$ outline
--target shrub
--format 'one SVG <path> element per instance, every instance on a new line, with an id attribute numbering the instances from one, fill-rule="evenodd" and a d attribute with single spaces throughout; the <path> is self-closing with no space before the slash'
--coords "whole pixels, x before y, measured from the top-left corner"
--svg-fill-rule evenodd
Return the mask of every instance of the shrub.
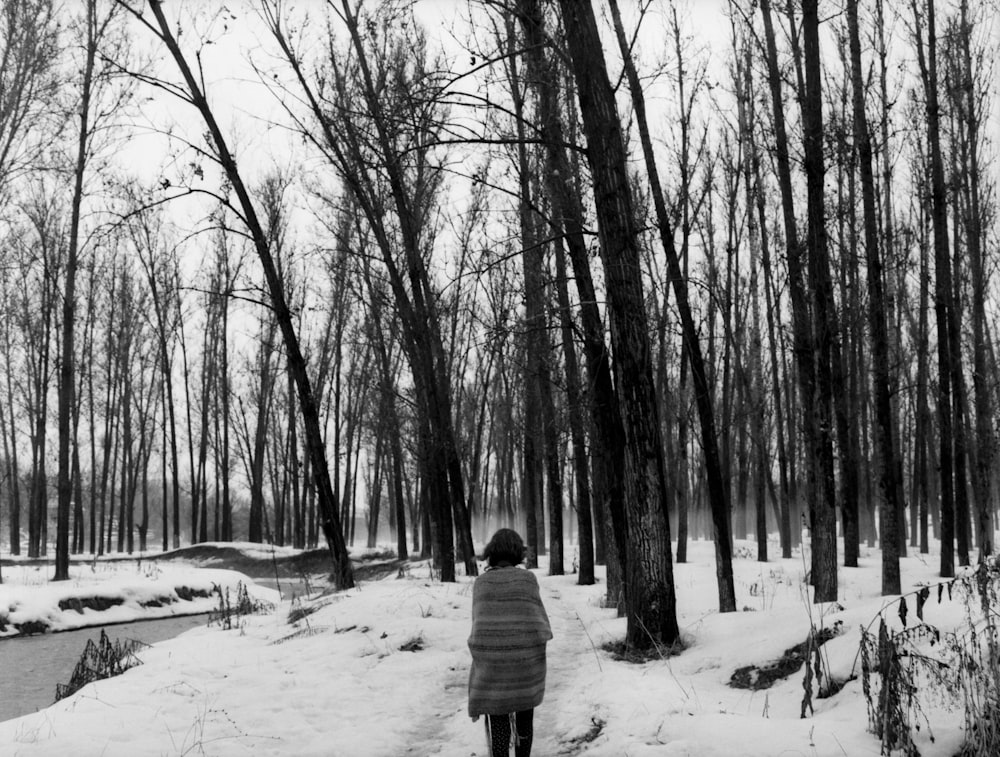
<path id="1" fill-rule="evenodd" d="M 93 639 L 89 639 L 68 684 L 57 684 L 55 702 L 67 697 L 92 682 L 110 678 L 121 674 L 131 668 L 141 664 L 141 660 L 135 654 L 138 649 L 147 645 L 135 640 L 118 640 L 111 642 L 102 628 L 99 642 L 95 644 Z"/>
<path id="2" fill-rule="evenodd" d="M 237 627 L 239 626 L 239 619 L 245 616 L 255 614 L 266 614 L 273 611 L 275 607 L 272 603 L 257 599 L 251 596 L 243 582 L 239 582 L 237 586 L 235 601 L 231 601 L 230 592 L 228 586 L 224 591 L 216 584 L 215 590 L 219 598 L 218 608 L 209 615 L 209 626 L 217 622 L 225 631 L 233 628 L 235 618 Z"/>
<path id="3" fill-rule="evenodd" d="M 913 734 L 925 726 L 933 739 L 925 709 L 929 695 L 937 697 L 947 706 L 963 709 L 965 736 L 961 757 L 983 757 L 1000 754 L 1000 647 L 997 608 L 1000 566 L 995 559 L 981 564 L 976 571 L 936 585 L 937 601 L 962 601 L 963 619 L 956 628 L 944 631 L 924 621 L 923 609 L 933 593 L 929 586 L 905 595 L 882 610 L 863 632 L 860 651 L 864 693 L 868 707 L 870 729 L 881 740 L 883 756 L 898 751 L 906 755 L 918 755 Z M 894 632 L 889 629 L 889 613 L 898 616 L 903 628 Z M 907 597 L 915 603 L 916 623 L 911 616 Z M 874 633 L 869 629 L 878 621 L 878 631 Z"/>

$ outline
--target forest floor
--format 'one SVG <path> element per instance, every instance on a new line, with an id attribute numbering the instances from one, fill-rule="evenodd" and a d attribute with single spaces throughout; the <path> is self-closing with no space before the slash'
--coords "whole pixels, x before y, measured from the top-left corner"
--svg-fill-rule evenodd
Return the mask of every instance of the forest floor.
<path id="1" fill-rule="evenodd" d="M 242 544 L 204 546 L 143 564 L 157 578 L 175 570 L 188 573 L 188 584 L 225 565 L 241 570 L 229 576 L 308 576 L 314 592 L 235 619 L 228 628 L 216 622 L 140 651 L 143 664 L 116 678 L 96 682 L 38 713 L 0 723 L 0 741 L 11 755 L 341 755 L 345 757 L 486 757 L 483 721 L 472 722 L 466 714 L 471 577 L 447 585 L 435 581 L 427 562 L 399 563 L 380 553 L 359 561 L 358 588 L 338 593 L 323 585 L 324 553 L 299 555 Z M 624 660 L 614 650 L 624 636 L 625 622 L 606 606 L 602 570 L 595 586 L 577 586 L 575 575 L 547 576 L 545 561 L 536 573 L 555 636 L 549 646 L 546 696 L 535 717 L 535 757 L 583 755 L 602 757 L 833 755 L 880 755 L 880 743 L 870 732 L 859 655 L 860 632 L 887 606 L 889 622 L 902 626 L 889 598 L 880 597 L 879 551 L 864 549 L 859 569 L 841 569 L 838 602 L 814 606 L 804 581 L 804 555 L 758 563 L 748 545 L 739 543 L 734 563 L 739 613 L 718 613 L 713 544 L 691 542 L 688 563 L 674 565 L 683 651 L 637 663 Z M 928 690 L 916 746 L 924 757 L 952 757 L 963 739 L 961 710 L 946 691 Z M 793 654 L 814 627 L 824 635 L 820 670 L 841 688 L 824 699 Z M 936 583 L 935 557 L 916 555 L 902 561 L 905 591 Z M 965 613 L 961 601 L 949 597 L 923 606 L 925 621 L 945 628 Z M 812 709 L 802 718 L 804 684 L 809 685 Z M 734 681 L 767 683 L 769 688 L 737 688 Z"/>

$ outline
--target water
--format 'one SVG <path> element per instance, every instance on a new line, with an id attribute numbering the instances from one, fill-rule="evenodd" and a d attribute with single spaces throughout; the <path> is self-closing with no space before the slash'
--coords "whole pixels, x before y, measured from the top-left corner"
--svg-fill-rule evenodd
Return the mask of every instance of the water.
<path id="1" fill-rule="evenodd" d="M 258 577 L 253 579 L 255 584 L 280 591 L 281 600 L 289 600 L 295 597 L 302 598 L 310 595 L 314 596 L 318 592 L 325 588 L 326 584 L 319 582 L 306 582 L 299 579 L 290 579 L 282 578 L 278 580 L 271 578 L 262 578 Z"/>
<path id="2" fill-rule="evenodd" d="M 56 684 L 67 684 L 89 638 L 97 644 L 103 627 L 110 640 L 133 639 L 149 644 L 172 638 L 187 630 L 207 623 L 207 615 L 202 614 L 87 628 L 74 631 L 0 640 L 0 722 L 37 711 L 54 703 Z"/>
<path id="3" fill-rule="evenodd" d="M 0 640 L 0 722 L 37 711 L 52 704 L 54 700 L 56 684 L 67 684 L 89 638 L 98 643 L 102 626 L 97 626 L 68 632 L 54 633 Z M 187 630 L 207 623 L 207 615 L 202 614 L 103 626 L 110 640 L 123 639 L 135 639 L 148 644 L 172 638 Z M 307 588 L 314 593 L 324 585 L 307 584 L 299 579 L 280 579 L 280 583 L 271 578 L 257 578 L 254 582 L 273 589 L 280 588 L 282 599 L 306 596 Z"/>

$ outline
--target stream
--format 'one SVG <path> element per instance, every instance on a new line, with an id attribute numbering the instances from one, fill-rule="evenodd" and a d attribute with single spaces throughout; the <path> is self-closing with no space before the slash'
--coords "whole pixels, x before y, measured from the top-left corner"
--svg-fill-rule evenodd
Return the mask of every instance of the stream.
<path id="1" fill-rule="evenodd" d="M 102 627 L 111 641 L 132 639 L 151 644 L 173 638 L 190 629 L 208 623 L 208 614 L 185 616 L 171 616 L 166 618 L 92 627 L 72 631 L 44 634 L 0 640 L 0 722 L 32 713 L 54 703 L 56 685 L 68 683 L 89 639 L 98 643 Z M 280 591 L 283 600 L 305 595 L 307 589 L 315 590 L 316 586 L 310 586 L 298 579 L 256 578 L 255 583 Z"/>
<path id="2" fill-rule="evenodd" d="M 133 639 L 149 644 L 172 638 L 190 629 L 207 623 L 208 614 L 202 614 L 90 627 L 74 631 L 41 634 L 19 638 L 0 640 L 0 669 L 2 676 L 0 687 L 0 721 L 11 719 L 45 708 L 54 702 L 56 685 L 68 683 L 89 639 L 97 643 L 103 628 L 110 640 Z"/>

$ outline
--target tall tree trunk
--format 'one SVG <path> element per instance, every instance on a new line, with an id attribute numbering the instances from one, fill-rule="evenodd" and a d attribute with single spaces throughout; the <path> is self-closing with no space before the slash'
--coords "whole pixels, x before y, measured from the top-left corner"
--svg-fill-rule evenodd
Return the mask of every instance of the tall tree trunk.
<path id="1" fill-rule="evenodd" d="M 162 435 L 161 442 L 161 469 L 162 473 L 161 506 L 161 550 L 166 553 L 170 548 L 170 521 L 169 498 L 169 484 L 167 472 L 168 466 L 169 442 L 169 430 L 165 419 L 168 417 L 166 384 L 166 372 L 164 369 L 160 389 L 160 395 L 162 419 L 161 428 Z"/>
<path id="2" fill-rule="evenodd" d="M 587 142 L 599 228 L 600 250 L 605 272 L 617 393 L 625 431 L 625 458 L 624 479 L 630 554 L 626 578 L 627 647 L 643 650 L 658 643 L 671 645 L 679 638 L 666 501 L 666 480 L 652 373 L 651 354 L 644 301 L 635 213 L 628 179 L 623 135 L 591 2 L 560 1 Z"/>
<path id="3" fill-rule="evenodd" d="M 80 218 L 83 193 L 83 181 L 87 163 L 91 93 L 97 44 L 96 0 L 87 0 L 86 13 L 86 47 L 80 108 L 80 117 L 71 211 L 70 232 L 65 274 L 62 310 L 62 347 L 58 404 L 57 530 L 54 580 L 69 580 L 69 539 L 72 493 L 71 449 L 73 445 L 72 409 L 75 402 L 75 361 L 76 275 L 78 266 Z"/>
<path id="4" fill-rule="evenodd" d="M 403 494 L 403 456 L 401 438 L 401 423 L 396 406 L 396 388 L 388 348 L 382 326 L 382 294 L 375 289 L 367 266 L 362 270 L 369 296 L 368 301 L 372 311 L 370 318 L 373 330 L 374 344 L 379 371 L 379 379 L 384 409 L 385 432 L 388 437 L 391 471 L 391 489 L 396 523 L 397 559 L 407 559 L 408 555 L 406 535 L 405 505 Z"/>
<path id="5" fill-rule="evenodd" d="M 132 384 L 130 336 L 125 333 L 130 330 L 126 319 L 121 325 L 121 333 L 119 339 L 120 358 L 122 362 L 122 389 L 120 409 L 122 416 L 121 455 L 121 468 L 120 475 L 117 544 L 118 553 L 125 551 L 126 532 L 131 540 L 130 518 L 131 510 L 131 502 L 128 497 L 130 468 L 132 463 L 133 442 L 132 431 Z M 123 310 L 123 316 L 129 313 L 130 307 Z"/>
<path id="6" fill-rule="evenodd" d="M 559 431 L 553 394 L 552 370 L 549 363 L 551 352 L 547 331 L 542 331 L 540 342 L 543 350 L 538 379 L 541 391 L 541 415 L 543 423 L 544 459 L 548 497 L 548 537 L 549 575 L 564 575 L 563 534 L 563 508 L 562 467 L 560 454 Z"/>
<path id="7" fill-rule="evenodd" d="M 743 67 L 737 69 L 743 81 L 737 82 L 737 98 L 739 121 L 739 132 L 747 147 L 743 155 L 742 168 L 746 206 L 745 210 L 750 244 L 751 343 L 752 381 L 748 381 L 747 391 L 755 394 L 752 401 L 753 425 L 753 439 L 756 455 L 755 478 L 755 526 L 759 561 L 764 562 L 768 560 L 767 524 L 765 496 L 766 485 L 770 480 L 770 466 L 768 458 L 767 423 L 762 329 L 760 307 L 759 261 L 766 239 L 766 225 L 758 215 L 755 200 L 764 191 L 755 181 L 756 149 L 751 136 L 754 118 L 754 91 L 750 46 L 744 42 L 741 52 L 734 32 L 734 50 Z"/>
<path id="8" fill-rule="evenodd" d="M 667 258 L 668 267 L 682 324 L 685 350 L 691 370 L 701 428 L 703 449 L 716 548 L 716 570 L 720 612 L 736 611 L 736 604 L 732 568 L 732 539 L 728 498 L 725 488 L 710 387 L 697 331 L 688 300 L 686 283 L 683 278 L 656 166 L 645 111 L 645 101 L 638 75 L 631 57 L 616 0 L 611 0 L 610 5 L 629 83 L 639 131 L 662 244 Z"/>
<path id="9" fill-rule="evenodd" d="M 961 216 L 961 201 L 959 183 L 958 154 L 961 148 L 961 135 L 952 138 L 960 143 L 951 150 L 950 182 L 954 206 L 953 243 L 951 252 L 952 278 L 953 288 L 948 320 L 950 344 L 950 369 L 952 373 L 953 404 L 955 524 L 956 546 L 959 566 L 970 566 L 970 534 L 969 469 L 975 470 L 974 448 L 969 442 L 971 435 L 968 396 L 962 364 L 962 315 L 963 309 L 962 284 L 963 278 L 962 262 L 968 251 L 962 249 Z M 953 111 L 950 115 L 950 133 L 956 134 L 955 115 Z M 946 82 L 951 75 L 946 73 Z"/>
<path id="10" fill-rule="evenodd" d="M 206 300 L 206 320 L 202 352 L 202 363 L 199 434 L 197 466 L 193 475 L 193 485 L 198 491 L 197 496 L 193 496 L 193 502 L 198 502 L 201 506 L 192 508 L 192 544 L 207 541 L 207 513 L 208 509 L 207 480 L 208 445 L 211 431 L 212 390 L 216 383 L 217 335 L 219 320 L 217 316 L 217 305 L 214 296 Z"/>
<path id="11" fill-rule="evenodd" d="M 775 153 L 785 236 L 788 271 L 788 287 L 791 301 L 793 344 L 799 399 L 797 404 L 802 414 L 805 455 L 806 500 L 813 504 L 821 497 L 820 486 L 820 432 L 814 411 L 816 391 L 816 357 L 813 343 L 810 308 L 805 285 L 803 259 L 804 248 L 799 242 L 791 179 L 791 163 L 784 115 L 782 94 L 770 0 L 762 0 L 760 5 L 764 24 L 768 77 L 772 103 L 775 138 Z M 820 525 L 811 517 L 808 525 L 815 536 Z M 814 548 L 812 566 L 814 581 L 817 574 L 816 567 L 817 552 Z M 829 561 L 829 544 L 823 544 L 821 539 L 821 551 Z M 826 506 L 822 514 L 833 517 Z M 790 483 L 796 483 L 795 475 L 790 474 Z M 794 461 L 795 455 L 789 455 L 790 461 Z M 830 573 L 828 564 L 825 572 Z M 836 556 L 834 551 L 834 570 Z"/>
<path id="12" fill-rule="evenodd" d="M 817 464 L 816 491 L 812 509 L 813 578 L 816 603 L 837 600 L 836 484 L 834 469 L 833 423 L 834 363 L 836 359 L 837 323 L 830 276 L 824 203 L 824 179 L 822 89 L 818 27 L 818 0 L 803 0 L 802 14 L 805 85 L 802 100 L 804 143 L 804 164 L 807 188 L 807 238 L 809 281 L 814 300 L 815 388 L 809 411 L 814 417 L 813 455 Z"/>
<path id="13" fill-rule="evenodd" d="M 524 96 L 518 69 L 517 44 L 513 17 L 507 17 L 507 50 L 510 84 L 517 135 L 518 212 L 524 293 L 524 377 L 523 404 L 524 408 L 522 502 L 526 518 L 526 564 L 530 569 L 538 566 L 538 555 L 544 551 L 544 541 L 539 536 L 539 525 L 544 530 L 543 512 L 545 443 L 542 404 L 541 364 L 545 359 L 542 335 L 546 329 L 542 288 L 542 254 L 532 210 L 531 177 L 525 134 Z"/>
<path id="14" fill-rule="evenodd" d="M 844 145 L 837 153 L 838 235 L 840 254 L 840 299 L 843 312 L 841 337 L 834 342 L 833 357 L 833 392 L 840 465 L 839 494 L 845 567 L 858 567 L 860 547 L 860 476 L 858 463 L 861 453 L 859 419 L 864 415 L 860 377 L 864 374 L 863 365 L 865 356 L 859 267 L 856 201 L 855 152 L 847 148 L 847 124 L 852 120 L 849 111 L 850 86 L 845 82 L 840 97 L 838 120 L 844 125 L 835 125 L 838 141 Z M 841 49 L 846 75 L 848 55 Z M 846 169 L 847 181 L 842 180 Z"/>
<path id="15" fill-rule="evenodd" d="M 531 471 L 535 477 L 528 490 L 536 493 L 535 508 L 529 510 L 529 538 L 534 535 L 533 547 L 542 554 L 545 541 L 544 536 L 543 479 L 548 491 L 549 537 L 549 575 L 564 575 L 562 540 L 562 495 L 558 440 L 552 391 L 550 358 L 544 277 L 544 247 L 540 242 L 539 221 L 532 209 L 532 172 L 528 157 L 524 133 L 523 103 L 516 63 L 513 18 L 509 18 L 510 66 L 515 103 L 514 107 L 518 133 L 518 163 L 520 182 L 519 216 L 521 225 L 522 255 L 525 297 L 526 344 L 525 383 L 526 467 L 529 462 L 528 451 L 535 455 L 525 473 Z M 532 530 L 533 515 L 537 519 Z M 530 500 L 525 503 L 530 509 Z"/>
<path id="16" fill-rule="evenodd" d="M 122 447 L 122 433 L 117 433 L 114 438 L 114 444 L 110 451 L 110 462 L 111 466 L 109 475 L 107 496 L 108 500 L 106 534 L 106 550 L 109 554 L 113 552 L 114 541 L 115 500 L 114 493 L 118 480 L 119 451 Z M 113 411 L 118 414 L 122 411 L 116 406 Z M 120 516 L 119 518 L 119 532 L 122 527 Z"/>
<path id="17" fill-rule="evenodd" d="M 118 308 L 118 293 L 114 282 L 111 293 L 106 343 L 107 367 L 105 374 L 104 423 L 101 474 L 99 493 L 99 513 L 97 535 L 97 555 L 103 555 L 105 551 L 105 516 L 109 478 L 109 471 L 112 461 L 112 445 L 116 432 L 118 379 L 117 370 L 117 362 L 113 358 L 113 326 Z M 112 282 L 116 281 L 112 275 Z M 111 481 L 114 476 L 110 474 Z"/>
<path id="18" fill-rule="evenodd" d="M 980 157 L 981 146 L 979 114 L 984 106 L 977 99 L 977 71 L 973 68 L 972 45 L 973 24 L 969 16 L 969 0 L 961 0 L 959 37 L 962 75 L 957 94 L 963 105 L 959 110 L 967 131 L 967 148 L 965 179 L 967 197 L 965 223 L 972 291 L 973 380 L 977 461 L 973 476 L 976 507 L 976 532 L 980 564 L 994 552 L 990 489 L 993 465 L 996 454 L 996 434 L 993 427 L 993 405 L 988 377 L 988 365 L 986 325 L 986 294 L 989 290 L 989 273 L 983 250 L 983 222 Z"/>
<path id="19" fill-rule="evenodd" d="M 548 138 L 543 140 L 546 158 L 543 174 L 547 193 L 553 203 L 553 215 L 559 223 L 555 233 L 565 233 L 565 242 L 573 270 L 580 306 L 583 347 L 588 376 L 590 414 L 593 432 L 591 451 L 594 508 L 598 524 L 609 521 L 613 539 L 614 559 L 620 562 L 620 570 L 611 565 L 608 572 L 608 599 L 616 602 L 620 587 L 615 577 L 623 575 L 626 558 L 626 517 L 622 476 L 624 471 L 624 430 L 613 383 L 604 329 L 590 267 L 590 260 L 585 238 L 585 224 L 581 198 L 576 187 L 577 166 L 569 160 L 562 145 L 575 139 L 572 129 L 576 121 L 575 114 L 567 118 L 568 129 L 564 130 L 558 107 L 558 79 L 552 61 L 545 54 L 546 36 L 541 6 L 537 0 L 520 0 L 516 9 L 526 40 L 528 78 L 537 89 L 539 118 L 543 132 Z M 599 528 L 594 558 L 599 562 L 607 559 L 600 546 L 603 542 L 603 529 Z M 602 517 L 605 510 L 610 516 L 609 520 Z"/>
<path id="20" fill-rule="evenodd" d="M 847 0 L 847 13 L 853 97 L 854 137 L 858 152 L 864 220 L 864 240 L 867 269 L 869 327 L 871 334 L 872 381 L 875 397 L 875 435 L 878 448 L 878 481 L 882 500 L 880 529 L 882 558 L 882 595 L 901 594 L 897 517 L 902 503 L 897 501 L 898 488 L 895 481 L 896 459 L 894 422 L 891 403 L 891 381 L 887 318 L 883 279 L 883 266 L 878 241 L 871 140 L 865 110 L 865 92 L 863 82 L 857 0 Z"/>
<path id="21" fill-rule="evenodd" d="M 880 127 L 881 139 L 881 164 L 882 184 L 884 269 L 896 270 L 895 276 L 888 276 L 885 281 L 886 297 L 885 310 L 887 317 L 898 322 L 888 330 L 889 349 L 891 357 L 890 364 L 896 367 L 890 372 L 892 413 L 895 419 L 894 432 L 898 434 L 901 414 L 900 403 L 902 394 L 899 390 L 902 361 L 901 344 L 902 340 L 901 329 L 902 295 L 906 293 L 903 281 L 906 267 L 897 260 L 892 161 L 889 128 L 891 103 L 888 92 L 888 53 L 884 35 L 884 10 L 882 0 L 876 0 L 876 32 L 880 74 L 879 78 L 881 109 Z M 897 499 L 901 506 L 905 500 L 903 493 L 903 445 L 901 437 L 897 437 L 897 467 L 895 484 L 899 492 Z M 912 507 L 914 512 L 913 525 L 916 534 L 918 505 L 914 503 Z M 921 439 L 919 443 L 926 445 L 926 441 Z"/>
<path id="22" fill-rule="evenodd" d="M 934 0 L 926 0 L 927 18 L 926 55 L 917 0 L 910 0 L 914 16 L 918 63 L 923 81 L 931 179 L 931 213 L 935 270 L 935 315 L 937 324 L 938 362 L 939 473 L 941 506 L 941 533 L 940 573 L 942 577 L 954 577 L 955 517 L 955 488 L 964 484 L 955 478 L 954 459 L 954 418 L 951 363 L 952 359 L 950 317 L 953 295 L 947 226 L 946 192 L 940 142 L 940 114 L 937 77 L 937 45 Z"/>
<path id="23" fill-rule="evenodd" d="M 231 441 L 230 437 L 231 417 L 231 401 L 228 328 L 229 320 L 229 304 L 230 288 L 227 263 L 227 279 L 226 292 L 221 303 L 220 354 L 219 384 L 216 390 L 216 396 L 221 395 L 221 424 L 222 428 L 221 445 L 221 468 L 220 474 L 222 489 L 221 518 L 221 541 L 233 541 L 232 505 L 230 487 L 231 463 Z M 298 461 L 298 449 L 296 449 L 296 465 Z M 294 392 L 294 386 L 290 386 L 289 391 Z M 305 544 L 297 544 L 301 548 Z"/>
<path id="24" fill-rule="evenodd" d="M 47 550 L 48 490 L 46 469 L 47 451 L 48 388 L 51 317 L 51 305 L 43 303 L 43 331 L 34 380 L 34 399 L 33 410 L 35 415 L 32 433 L 32 482 L 29 506 L 29 542 L 28 557 L 45 556 Z"/>
<path id="25" fill-rule="evenodd" d="M 184 319 L 178 316 L 182 368 L 184 384 L 185 412 L 185 420 L 187 435 L 187 451 L 190 481 L 190 492 L 191 544 L 197 542 L 196 525 L 199 505 L 200 487 L 197 478 L 197 470 L 195 454 L 196 440 L 192 413 L 194 406 L 191 391 L 191 367 L 189 362 Z M 177 308 L 180 312 L 180 303 L 178 299 Z"/>
<path id="26" fill-rule="evenodd" d="M 4 439 L 5 457 L 9 471 L 8 486 L 10 507 L 9 518 L 9 548 L 12 555 L 17 556 L 21 555 L 21 514 L 20 475 L 18 456 L 18 443 L 14 410 L 13 371 L 11 367 L 12 356 L 11 331 L 10 321 L 6 319 L 3 326 L 6 384 L 7 417 L 9 421 L 8 434 Z M 4 292 L 8 291 L 5 283 Z M 8 441 L 10 446 L 8 451 Z"/>
<path id="27" fill-rule="evenodd" d="M 555 245 L 556 289 L 559 307 L 560 327 L 565 365 L 569 421 L 573 456 L 574 478 L 577 496 L 576 509 L 577 513 L 579 562 L 578 585 L 591 585 L 595 582 L 594 565 L 593 525 L 591 511 L 590 470 L 586 445 L 586 422 L 583 405 L 584 401 L 573 334 L 573 326 L 567 282 L 567 271 L 563 240 L 556 238 Z"/>
<path id="28" fill-rule="evenodd" d="M 18 474 L 13 464 L 9 439 L 13 435 L 14 421 L 13 417 L 10 418 L 10 426 L 8 426 L 5 411 L 4 403 L 0 400 L 0 439 L 2 439 L 3 459 L 2 475 L 7 481 L 8 508 L 13 511 L 14 497 L 13 498 L 14 487 Z M 11 528 L 9 539 L 9 548 L 12 554 L 16 554 L 14 551 L 15 547 L 19 548 L 19 535 Z M 13 513 L 12 511 L 9 519 L 13 522 Z"/>
<path id="29" fill-rule="evenodd" d="M 372 548 L 376 546 L 378 535 L 378 530 L 381 513 L 382 481 L 383 474 L 384 448 L 383 432 L 380 427 L 376 433 L 374 455 L 374 462 L 368 466 L 370 473 L 369 478 L 365 481 L 368 503 L 367 535 L 366 548 Z M 384 426 L 384 418 L 380 417 L 378 422 L 379 426 Z"/>
<path id="30" fill-rule="evenodd" d="M 754 126 L 755 119 L 748 117 L 744 139 L 748 146 L 748 160 L 752 169 L 751 179 L 755 188 L 754 195 L 756 202 L 757 226 L 760 238 L 761 260 L 764 278 L 765 309 L 769 350 L 770 383 L 775 425 L 777 454 L 779 469 L 779 500 L 778 515 L 779 535 L 783 560 L 792 557 L 791 500 L 788 454 L 785 432 L 787 414 L 782 401 L 782 365 L 778 355 L 778 338 L 776 333 L 777 287 L 772 269 L 770 243 L 767 220 L 767 204 L 761 175 L 760 156 L 755 137 Z M 752 104 L 748 99 L 748 108 Z"/>
<path id="31" fill-rule="evenodd" d="M 267 438 L 270 426 L 270 412 L 272 401 L 274 380 L 272 376 L 271 353 L 273 349 L 273 320 L 267 318 L 264 335 L 261 341 L 258 372 L 260 394 L 257 398 L 257 410 L 251 459 L 249 528 L 248 539 L 252 542 L 263 542 L 264 480 L 264 468 Z"/>

